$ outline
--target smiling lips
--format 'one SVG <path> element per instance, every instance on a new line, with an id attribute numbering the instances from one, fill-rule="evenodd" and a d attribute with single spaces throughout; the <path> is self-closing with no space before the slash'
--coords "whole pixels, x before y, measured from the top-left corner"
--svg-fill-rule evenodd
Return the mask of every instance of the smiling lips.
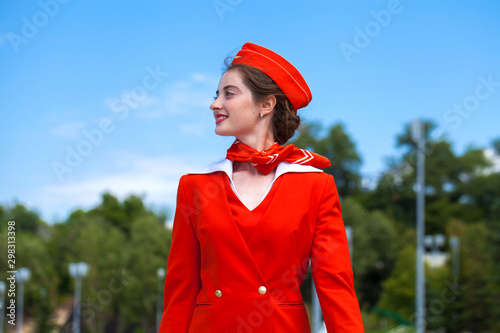
<path id="1" fill-rule="evenodd" d="M 216 124 L 218 124 L 222 122 L 223 121 L 229 117 L 221 114 L 217 114 L 216 117 Z"/>

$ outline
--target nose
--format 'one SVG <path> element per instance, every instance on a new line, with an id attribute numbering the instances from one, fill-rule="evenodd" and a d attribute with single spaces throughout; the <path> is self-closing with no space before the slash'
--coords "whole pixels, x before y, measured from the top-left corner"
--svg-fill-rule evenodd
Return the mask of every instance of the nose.
<path id="1" fill-rule="evenodd" d="M 210 109 L 213 111 L 220 110 L 221 108 L 220 97 L 217 97 L 214 101 L 210 106 Z"/>

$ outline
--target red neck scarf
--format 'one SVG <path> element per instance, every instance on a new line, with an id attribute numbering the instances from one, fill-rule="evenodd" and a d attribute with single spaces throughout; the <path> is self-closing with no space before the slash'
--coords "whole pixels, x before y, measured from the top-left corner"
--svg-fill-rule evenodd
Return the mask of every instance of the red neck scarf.
<path id="1" fill-rule="evenodd" d="M 325 157 L 309 151 L 298 148 L 293 145 L 282 146 L 275 142 L 269 149 L 260 152 L 236 140 L 228 150 L 227 153 L 226 158 L 232 161 L 236 161 L 251 162 L 253 166 L 263 174 L 267 174 L 270 172 L 282 161 L 296 164 L 308 165 L 322 169 L 331 165 L 330 161 Z"/>

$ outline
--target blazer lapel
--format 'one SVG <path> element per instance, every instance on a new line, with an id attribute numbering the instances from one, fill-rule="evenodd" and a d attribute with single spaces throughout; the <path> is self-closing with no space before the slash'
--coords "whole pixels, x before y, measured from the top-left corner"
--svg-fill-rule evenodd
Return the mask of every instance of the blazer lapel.
<path id="1" fill-rule="evenodd" d="M 245 263 L 245 270 L 252 268 L 262 281 L 265 281 L 260 267 L 258 266 L 250 249 L 242 235 L 231 211 L 225 190 L 226 190 L 223 177 L 228 177 L 224 172 L 219 173 L 219 182 L 223 190 L 221 191 L 222 195 L 221 215 L 220 221 L 224 221 L 227 225 L 228 234 L 223 237 L 228 237 L 231 244 L 237 250 L 238 254 Z"/>

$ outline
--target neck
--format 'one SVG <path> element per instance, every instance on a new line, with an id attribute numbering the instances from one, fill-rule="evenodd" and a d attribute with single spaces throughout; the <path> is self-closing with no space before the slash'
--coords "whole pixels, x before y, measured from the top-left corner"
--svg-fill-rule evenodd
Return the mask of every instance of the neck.
<path id="1" fill-rule="evenodd" d="M 274 139 L 272 135 L 271 136 L 267 135 L 269 136 L 261 137 L 252 136 L 237 138 L 237 139 L 244 144 L 260 152 L 261 151 L 269 149 L 274 143 Z"/>
<path id="2" fill-rule="evenodd" d="M 250 162 L 234 161 L 233 164 L 233 174 L 239 172 L 243 172 L 241 171 L 247 172 L 252 175 L 263 175 L 260 171 L 255 168 Z M 273 169 L 269 174 L 273 176 L 275 175 L 275 169 Z"/>

